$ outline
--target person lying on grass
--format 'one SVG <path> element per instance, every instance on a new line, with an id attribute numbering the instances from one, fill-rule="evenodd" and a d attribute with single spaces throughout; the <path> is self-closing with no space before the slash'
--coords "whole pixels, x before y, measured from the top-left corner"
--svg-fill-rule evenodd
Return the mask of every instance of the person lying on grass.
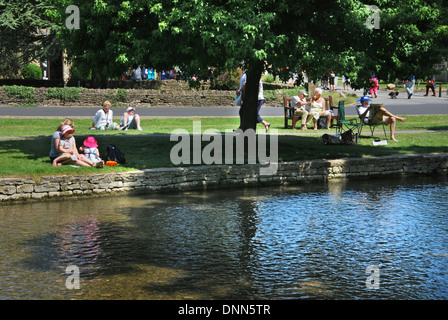
<path id="1" fill-rule="evenodd" d="M 76 131 L 70 125 L 64 125 L 61 129 L 61 138 L 59 142 L 58 151 L 61 155 L 53 160 L 53 166 L 57 166 L 63 164 L 69 164 L 83 166 L 94 166 L 101 167 L 101 163 L 96 164 L 92 161 L 84 156 L 80 156 L 77 151 L 76 144 L 75 140 L 72 134 Z"/>

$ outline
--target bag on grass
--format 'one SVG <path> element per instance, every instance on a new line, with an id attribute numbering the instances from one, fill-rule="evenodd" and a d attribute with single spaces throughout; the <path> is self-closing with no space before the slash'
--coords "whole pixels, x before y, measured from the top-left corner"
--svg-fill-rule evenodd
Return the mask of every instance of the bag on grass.
<path id="1" fill-rule="evenodd" d="M 320 116 L 318 120 L 318 126 L 317 124 L 318 129 L 327 129 L 327 117 L 325 116 Z"/>
<path id="2" fill-rule="evenodd" d="M 341 136 L 342 144 L 349 145 L 351 145 L 355 144 L 354 139 L 354 135 L 352 130 L 350 129 L 341 134 Z"/>
<path id="3" fill-rule="evenodd" d="M 334 145 L 341 144 L 342 142 L 339 136 L 329 135 L 330 134 L 326 134 L 322 135 L 322 140 L 325 145 Z"/>
<path id="4" fill-rule="evenodd" d="M 120 164 L 125 164 L 126 162 L 125 156 L 123 152 L 117 147 L 115 145 L 111 144 L 106 149 L 106 151 L 103 157 L 102 157 L 104 161 L 114 161 Z"/>

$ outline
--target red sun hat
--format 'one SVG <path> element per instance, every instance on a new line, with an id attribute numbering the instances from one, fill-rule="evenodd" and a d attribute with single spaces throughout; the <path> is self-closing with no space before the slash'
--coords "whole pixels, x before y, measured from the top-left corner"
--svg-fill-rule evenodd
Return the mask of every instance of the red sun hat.
<path id="1" fill-rule="evenodd" d="M 98 146 L 97 140 L 94 137 L 90 136 L 86 138 L 83 143 L 84 145 L 85 146 L 89 148 L 97 148 Z"/>
<path id="2" fill-rule="evenodd" d="M 71 126 L 67 125 L 63 125 L 65 126 L 62 126 L 61 130 L 62 134 L 63 135 L 69 132 L 69 133 L 73 133 L 75 132 L 75 128 L 74 130 Z"/>

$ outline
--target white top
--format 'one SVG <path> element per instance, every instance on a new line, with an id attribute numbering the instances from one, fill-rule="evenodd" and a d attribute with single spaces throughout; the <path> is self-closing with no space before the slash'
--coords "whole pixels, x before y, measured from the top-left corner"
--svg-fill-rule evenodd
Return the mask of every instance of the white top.
<path id="1" fill-rule="evenodd" d="M 263 89 L 263 84 L 261 79 L 260 77 L 259 87 L 258 96 L 258 100 L 264 100 Z"/>
<path id="2" fill-rule="evenodd" d="M 297 94 L 297 96 L 293 96 L 291 99 L 291 103 L 292 107 L 297 108 L 304 110 L 309 111 L 310 107 L 309 108 L 308 104 L 306 105 L 300 106 L 302 105 L 298 105 L 298 102 L 307 102 L 305 96 L 302 100 Z"/>
<path id="3" fill-rule="evenodd" d="M 106 115 L 103 109 L 99 109 L 94 116 L 92 121 L 95 125 L 96 128 L 98 128 L 107 124 L 111 125 L 113 122 L 113 111 L 111 110 L 110 109 L 107 115 Z"/>
<path id="4" fill-rule="evenodd" d="M 86 157 L 94 162 L 98 162 L 102 160 L 96 155 L 97 148 L 96 147 L 92 148 L 84 147 L 84 154 Z"/>
<path id="5" fill-rule="evenodd" d="M 132 121 L 134 117 L 134 115 L 129 115 L 128 113 L 128 120 L 127 125 L 129 125 Z M 123 117 L 124 119 L 123 115 L 120 120 L 120 126 L 124 126 Z"/>
<path id="6" fill-rule="evenodd" d="M 368 108 L 369 107 L 365 107 L 361 105 L 361 106 L 358 107 L 359 115 L 360 116 L 364 114 Z M 368 111 L 365 116 L 363 120 L 363 122 L 367 124 L 369 120 L 370 111 Z"/>

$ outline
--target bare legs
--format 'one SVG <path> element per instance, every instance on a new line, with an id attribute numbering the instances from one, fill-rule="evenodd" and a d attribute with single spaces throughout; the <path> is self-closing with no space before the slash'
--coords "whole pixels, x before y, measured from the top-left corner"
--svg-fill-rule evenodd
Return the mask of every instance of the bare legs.
<path id="1" fill-rule="evenodd" d="M 395 135 L 396 121 L 405 122 L 406 120 L 406 118 L 396 116 L 391 113 L 386 109 L 382 107 L 381 107 L 379 111 L 382 115 L 386 117 L 384 124 L 389 125 L 390 123 L 390 130 L 391 140 L 397 142 L 398 142 L 394 135 Z"/>

